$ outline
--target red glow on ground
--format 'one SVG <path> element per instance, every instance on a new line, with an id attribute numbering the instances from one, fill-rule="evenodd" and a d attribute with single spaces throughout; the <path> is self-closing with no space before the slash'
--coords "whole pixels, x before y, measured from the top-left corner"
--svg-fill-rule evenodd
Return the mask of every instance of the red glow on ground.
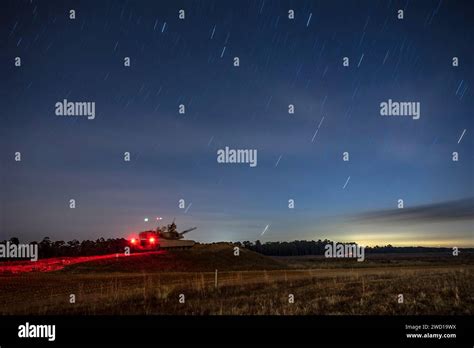
<path id="1" fill-rule="evenodd" d="M 93 261 L 137 256 L 151 253 L 158 254 L 162 254 L 167 253 L 164 251 L 145 252 L 134 253 L 127 255 L 123 253 L 117 254 L 98 255 L 92 256 L 68 257 L 41 259 L 35 262 L 29 261 L 12 261 L 0 262 L 0 274 L 5 273 L 16 273 L 39 272 L 48 272 L 60 270 L 69 265 Z"/>

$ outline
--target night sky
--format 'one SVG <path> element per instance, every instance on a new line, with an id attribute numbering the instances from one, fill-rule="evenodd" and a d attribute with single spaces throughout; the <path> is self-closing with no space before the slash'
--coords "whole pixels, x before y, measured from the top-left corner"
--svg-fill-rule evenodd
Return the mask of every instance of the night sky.
<path id="1" fill-rule="evenodd" d="M 474 246 L 473 124 L 474 28 L 470 1 L 120 1 L 8 1 L 2 3 L 0 46 L 1 105 L 0 136 L 1 155 L 0 240 L 16 236 L 22 241 L 40 240 L 45 236 L 62 240 L 126 237 L 132 233 L 156 227 L 156 217 L 163 217 L 162 223 L 170 223 L 174 217 L 180 230 L 195 226 L 199 228 L 187 236 L 199 241 L 330 239 L 368 244 Z M 258 150 L 258 165 L 218 163 L 216 152 L 225 147 Z M 380 103 L 389 100 L 421 103 L 419 120 L 403 116 L 380 116 Z M 55 115 L 55 104 L 64 100 L 95 102 L 95 118 Z M 397 19 L 397 10 L 404 9 L 404 20 Z M 288 104 L 295 105 L 295 114 L 288 114 Z M 178 208 L 179 199 L 185 199 L 186 209 Z M 179 9 L 185 10 L 185 20 L 178 19 Z M 295 10 L 295 19 L 288 19 L 288 10 Z M 131 162 L 124 161 L 124 152 L 131 153 Z M 459 161 L 452 161 L 452 152 L 459 152 Z M 76 10 L 76 19 L 69 19 L 70 9 Z M 76 199 L 76 209 L 70 209 L 69 200 Z M 130 57 L 130 67 L 124 67 L 124 57 Z M 294 210 L 288 207 L 289 198 L 295 200 Z M 404 209 L 397 208 L 399 198 L 404 200 Z M 349 57 L 349 67 L 343 66 L 343 57 Z M 459 66 L 453 67 L 453 57 L 459 57 Z M 180 103 L 185 106 L 185 115 L 178 112 Z M 15 66 L 15 57 L 21 57 L 21 66 Z M 239 57 L 241 66 L 234 66 L 234 57 Z M 21 152 L 21 161 L 15 161 L 15 152 Z M 342 161 L 347 150 L 350 161 Z"/>

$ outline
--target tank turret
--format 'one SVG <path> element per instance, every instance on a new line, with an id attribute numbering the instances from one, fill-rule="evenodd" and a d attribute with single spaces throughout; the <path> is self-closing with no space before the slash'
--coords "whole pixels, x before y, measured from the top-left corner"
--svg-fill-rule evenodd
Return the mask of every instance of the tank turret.
<path id="1" fill-rule="evenodd" d="M 196 243 L 192 240 L 184 240 L 184 235 L 187 233 L 197 229 L 197 227 L 190 228 L 181 232 L 178 232 L 177 227 L 174 221 L 166 226 L 158 227 L 155 230 L 143 231 L 138 234 L 138 239 L 133 237 L 130 241 L 131 245 L 134 249 L 145 250 L 171 249 L 190 248 Z"/>

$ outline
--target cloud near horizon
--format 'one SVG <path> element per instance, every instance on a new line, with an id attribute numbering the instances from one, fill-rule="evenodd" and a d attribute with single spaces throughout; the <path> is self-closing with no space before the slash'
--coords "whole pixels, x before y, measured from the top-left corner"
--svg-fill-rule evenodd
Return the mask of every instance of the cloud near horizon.
<path id="1" fill-rule="evenodd" d="M 399 208 L 392 209 L 378 210 L 362 213 L 350 217 L 350 220 L 365 223 L 369 222 L 380 223 L 418 223 L 441 222 L 459 220 L 470 220 L 474 219 L 474 197 L 468 197 L 470 198 L 433 203 L 411 207 Z"/>

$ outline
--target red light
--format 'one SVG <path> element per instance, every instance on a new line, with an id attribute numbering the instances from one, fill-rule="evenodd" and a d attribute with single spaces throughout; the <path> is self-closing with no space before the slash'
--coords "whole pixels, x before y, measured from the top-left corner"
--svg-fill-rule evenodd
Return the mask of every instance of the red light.
<path id="1" fill-rule="evenodd" d="M 136 239 L 134 238 L 132 238 L 131 241 L 132 244 L 135 244 L 136 243 Z"/>
<path id="2" fill-rule="evenodd" d="M 152 236 L 149 240 L 150 244 L 154 244 L 155 242 L 155 238 L 153 237 Z"/>

